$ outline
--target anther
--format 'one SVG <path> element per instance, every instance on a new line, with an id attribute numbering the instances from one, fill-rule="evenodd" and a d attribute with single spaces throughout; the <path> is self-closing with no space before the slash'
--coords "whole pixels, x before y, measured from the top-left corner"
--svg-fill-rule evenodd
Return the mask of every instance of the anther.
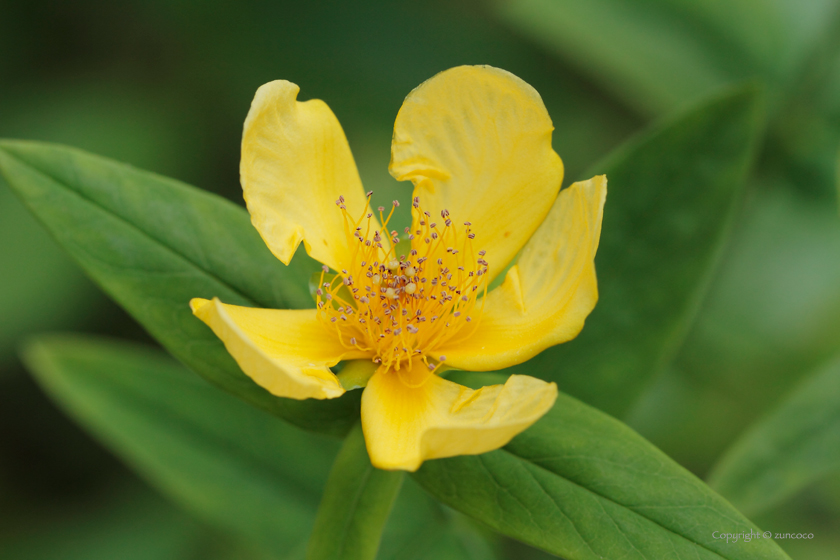
<path id="1" fill-rule="evenodd" d="M 415 293 L 417 287 L 415 283 L 408 283 L 405 287 L 405 292 L 410 295 Z"/>

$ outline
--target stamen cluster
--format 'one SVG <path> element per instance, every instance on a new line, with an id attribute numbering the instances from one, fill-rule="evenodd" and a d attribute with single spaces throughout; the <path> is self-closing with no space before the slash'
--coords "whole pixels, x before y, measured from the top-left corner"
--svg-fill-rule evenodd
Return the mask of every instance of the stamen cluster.
<path id="1" fill-rule="evenodd" d="M 385 207 L 378 207 L 381 229 L 376 228 L 372 212 L 366 212 L 354 221 L 348 213 L 342 196 L 335 202 L 342 213 L 346 233 L 352 252 L 351 265 L 334 276 L 328 275 L 329 270 L 325 265 L 316 294 L 319 319 L 337 332 L 340 341 L 346 347 L 372 353 L 374 362 L 396 370 L 411 366 L 413 360 L 421 359 L 432 371 L 445 359 L 444 355 L 430 362 L 429 352 L 456 336 L 468 336 L 477 326 L 484 304 L 478 304 L 479 297 L 486 293 L 488 264 L 483 250 L 475 252 L 470 222 L 464 222 L 462 227 L 455 224 L 446 209 L 440 213 L 440 223 L 432 221 L 431 213 L 423 211 L 417 197 L 412 204 L 413 226 L 404 230 L 410 245 L 401 242 L 397 231 L 388 231 L 387 226 L 400 202 L 394 201 L 387 219 L 383 217 Z M 398 247 L 404 247 L 406 254 L 399 254 Z"/>

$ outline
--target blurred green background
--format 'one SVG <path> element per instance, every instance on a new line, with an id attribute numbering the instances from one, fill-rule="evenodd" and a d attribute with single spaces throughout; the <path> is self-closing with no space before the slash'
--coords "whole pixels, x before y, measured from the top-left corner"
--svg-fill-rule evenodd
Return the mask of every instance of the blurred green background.
<path id="1" fill-rule="evenodd" d="M 764 138 L 732 239 L 685 342 L 624 420 L 701 478 L 744 429 L 766 413 L 815 368 L 840 352 L 840 221 L 837 203 L 840 144 L 840 3 L 835 0 L 530 0 L 499 2 L 460 0 L 406 3 L 365 0 L 351 2 L 75 1 L 0 1 L 0 137 L 61 142 L 168 175 L 241 202 L 238 174 L 240 129 L 256 87 L 279 77 L 301 85 L 300 99 L 325 99 L 343 124 L 365 185 L 383 202 L 409 194 L 387 174 L 393 121 L 406 93 L 437 72 L 461 64 L 488 64 L 512 71 L 538 89 L 555 124 L 554 146 L 566 164 L 567 183 L 646 125 L 731 82 L 754 78 L 767 88 L 767 120 Z M 0 190 L 0 558 L 208 558 L 250 558 L 232 538 L 197 521 L 160 497 L 52 405 L 24 370 L 16 351 L 27 335 L 56 330 L 82 331 L 153 343 L 135 323 L 82 275 L 4 185 Z M 754 521 L 764 529 L 814 532 L 815 540 L 779 542 L 794 558 L 835 559 L 840 549 L 840 480 L 835 473 Z M 532 554 L 515 544 L 501 544 L 512 558 Z"/>

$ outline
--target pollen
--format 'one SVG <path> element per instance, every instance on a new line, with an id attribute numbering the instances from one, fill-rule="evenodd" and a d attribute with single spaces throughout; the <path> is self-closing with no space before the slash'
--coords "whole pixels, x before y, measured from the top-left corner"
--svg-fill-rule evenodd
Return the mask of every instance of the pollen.
<path id="1" fill-rule="evenodd" d="M 373 214 L 366 211 L 354 219 L 340 199 L 337 204 L 352 254 L 351 264 L 334 276 L 322 272 L 316 299 L 319 320 L 336 332 L 341 343 L 349 350 L 358 350 L 371 354 L 373 362 L 397 371 L 411 367 L 413 361 L 422 360 L 433 372 L 445 358 L 435 354 L 435 349 L 456 338 L 467 337 L 479 327 L 487 285 L 488 262 L 485 251 L 474 249 L 475 236 L 468 221 L 459 226 L 446 209 L 440 213 L 441 223 L 430 222 L 430 213 L 424 211 L 415 196 L 412 207 L 413 226 L 404 230 L 411 247 L 408 255 L 396 254 L 396 247 L 400 240 L 398 232 L 388 230 L 388 225 L 399 203 L 395 200 L 387 217 L 383 215 L 385 208 L 379 207 L 380 227 L 372 218 Z"/>

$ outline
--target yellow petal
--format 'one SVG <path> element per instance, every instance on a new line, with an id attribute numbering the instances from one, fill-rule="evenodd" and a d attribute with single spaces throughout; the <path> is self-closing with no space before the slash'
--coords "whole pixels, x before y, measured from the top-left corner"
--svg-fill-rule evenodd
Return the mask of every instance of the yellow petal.
<path id="1" fill-rule="evenodd" d="M 526 361 L 546 348 L 573 339 L 583 327 L 585 319 L 595 306 L 598 296 L 594 259 L 599 242 L 607 182 L 605 176 L 597 176 L 587 181 L 576 183 L 561 192 L 548 217 L 523 250 L 518 263 L 510 269 L 503 284 L 487 296 L 482 317 L 474 331 L 465 331 L 463 336 L 454 338 L 434 353 L 445 355 L 448 366 L 476 371 L 496 370 Z"/>
<path id="2" fill-rule="evenodd" d="M 367 211 L 368 205 L 354 161 L 342 128 L 329 107 L 322 100 L 295 101 L 300 87 L 287 81 L 278 80 L 263 85 L 257 91 L 244 124 L 240 173 L 244 196 L 254 225 L 274 255 L 287 265 L 302 239 L 309 255 L 336 270 L 349 267 L 351 231 L 345 233 L 345 220 L 335 203 L 339 196 L 344 196 L 347 210 L 354 221 Z"/>
<path id="3" fill-rule="evenodd" d="M 196 298 L 190 302 L 193 313 L 213 330 L 245 373 L 259 385 L 277 396 L 298 399 L 314 398 L 318 399 L 335 398 L 344 393 L 344 389 L 329 368 L 343 359 L 352 359 L 364 357 L 359 351 L 349 352 L 339 341 L 337 337 L 317 320 L 315 310 L 279 310 L 250 308 L 223 304 L 216 297 L 212 301 Z"/>
<path id="4" fill-rule="evenodd" d="M 551 408 L 557 396 L 557 385 L 526 376 L 511 376 L 505 384 L 489 386 L 474 390 L 441 378 L 435 374 L 429 375 L 425 365 L 418 360 L 413 370 L 406 375 L 406 371 L 380 370 L 371 378 L 362 396 L 362 424 L 367 448 L 373 465 L 380 469 L 416 471 L 424 460 L 462 455 L 478 454 L 500 448 L 532 424 Z"/>
<path id="5" fill-rule="evenodd" d="M 491 278 L 503 270 L 545 218 L 560 188 L 563 175 L 563 163 L 551 146 L 553 124 L 536 89 L 508 72 L 487 66 L 461 66 L 442 72 L 419 86 L 405 100 L 396 119 L 389 170 L 397 180 L 412 180 L 423 207 L 436 218 L 442 209 L 448 209 L 458 225 L 466 221 L 472 222 L 476 250 L 486 249 Z"/>

